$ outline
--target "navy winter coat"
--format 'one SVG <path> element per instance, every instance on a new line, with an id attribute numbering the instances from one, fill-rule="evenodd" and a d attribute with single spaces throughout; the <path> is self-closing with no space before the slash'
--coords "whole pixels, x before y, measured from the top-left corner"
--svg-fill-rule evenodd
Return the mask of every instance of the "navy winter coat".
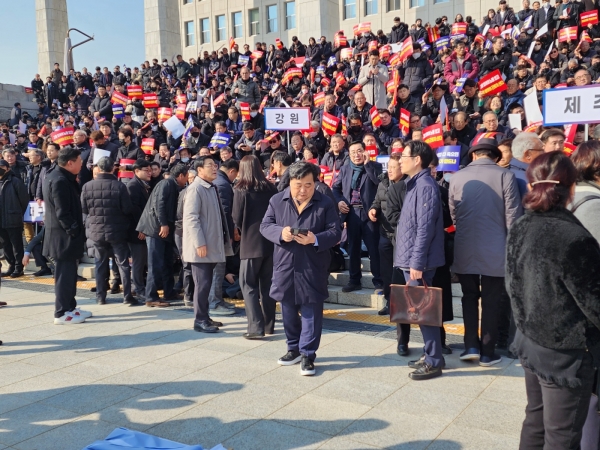
<path id="1" fill-rule="evenodd" d="M 341 240 L 341 228 L 334 203 L 330 198 L 317 191 L 300 215 L 290 195 L 290 188 L 271 197 L 267 211 L 260 226 L 260 232 L 267 239 L 275 244 L 273 261 L 274 267 L 270 294 L 273 299 L 298 305 L 307 304 L 321 304 L 329 297 L 328 288 L 328 271 L 331 259 L 329 250 Z M 281 239 L 282 229 L 287 226 L 309 229 L 316 235 L 318 246 L 310 245 L 302 245 L 294 241 L 288 243 Z"/>
<path id="2" fill-rule="evenodd" d="M 431 170 L 427 167 L 407 181 L 406 186 L 407 190 L 396 231 L 396 244 L 394 258 L 394 267 L 424 271 L 445 265 L 443 215 L 439 187 L 431 176 Z"/>
<path id="3" fill-rule="evenodd" d="M 382 172 L 382 167 L 380 163 L 370 161 L 365 163 L 365 173 L 361 176 L 359 188 L 361 200 L 364 208 L 368 208 L 373 202 L 375 198 L 380 180 L 379 177 Z M 333 194 L 336 202 L 344 201 L 349 206 L 352 195 L 352 190 L 351 186 L 352 180 L 352 168 L 349 163 L 341 167 L 339 174 L 332 187 Z M 345 220 L 345 214 L 343 220 Z"/>

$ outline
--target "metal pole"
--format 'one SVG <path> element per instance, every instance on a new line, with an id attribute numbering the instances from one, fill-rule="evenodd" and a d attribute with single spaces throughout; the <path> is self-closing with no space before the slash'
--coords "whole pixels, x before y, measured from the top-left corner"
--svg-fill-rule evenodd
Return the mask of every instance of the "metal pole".
<path id="1" fill-rule="evenodd" d="M 588 141 L 589 137 L 589 124 L 586 123 L 585 126 L 585 141 Z M 574 126 L 576 126 L 575 124 Z"/>

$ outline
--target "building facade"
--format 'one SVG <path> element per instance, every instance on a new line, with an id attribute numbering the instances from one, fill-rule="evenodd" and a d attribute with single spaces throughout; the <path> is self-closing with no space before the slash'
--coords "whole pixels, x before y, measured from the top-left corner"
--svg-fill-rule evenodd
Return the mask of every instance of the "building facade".
<path id="1" fill-rule="evenodd" d="M 478 25 L 489 9 L 498 7 L 498 0 L 288 0 L 170 0 L 169 4 L 179 11 L 179 31 L 181 38 L 181 53 L 185 60 L 206 51 L 217 50 L 228 45 L 229 38 L 233 37 L 240 46 L 246 42 L 253 49 L 256 42 L 274 43 L 278 37 L 288 46 L 293 36 L 297 36 L 306 45 L 310 36 L 316 39 L 325 34 L 329 41 L 338 30 L 343 30 L 347 36 L 352 36 L 352 26 L 362 22 L 370 22 L 373 33 L 381 28 L 386 34 L 390 32 L 394 17 L 398 16 L 403 21 L 412 25 L 418 17 L 426 23 L 446 14 L 452 23 L 456 14 L 470 15 Z M 520 3 L 510 5 L 517 11 L 521 9 Z M 154 3 L 158 0 L 145 0 Z"/>

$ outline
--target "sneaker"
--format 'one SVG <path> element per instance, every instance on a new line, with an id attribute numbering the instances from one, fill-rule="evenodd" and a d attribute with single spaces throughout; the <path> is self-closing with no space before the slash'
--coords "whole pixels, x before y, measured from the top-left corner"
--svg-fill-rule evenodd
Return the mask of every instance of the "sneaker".
<path id="1" fill-rule="evenodd" d="M 496 354 L 490 357 L 488 356 L 481 356 L 480 360 L 479 365 L 485 367 L 489 367 L 497 364 L 501 362 L 502 361 L 502 357 Z"/>
<path id="2" fill-rule="evenodd" d="M 80 324 L 85 322 L 85 318 L 80 315 L 76 315 L 70 312 L 66 312 L 62 317 L 56 318 L 54 320 L 54 324 L 57 325 Z"/>
<path id="3" fill-rule="evenodd" d="M 75 310 L 71 312 L 74 314 L 74 315 L 84 317 L 82 318 L 87 319 L 93 316 L 93 313 L 90 311 L 82 310 L 79 308 L 75 308 Z"/>
<path id="4" fill-rule="evenodd" d="M 480 358 L 480 353 L 478 349 L 474 348 L 469 348 L 471 349 L 467 349 L 461 353 L 459 358 L 464 361 L 475 360 Z"/>
<path id="5" fill-rule="evenodd" d="M 224 306 L 229 309 L 235 309 L 235 304 L 228 302 L 224 300 L 225 301 L 221 302 L 221 305 Z"/>
<path id="6" fill-rule="evenodd" d="M 423 363 L 423 365 L 415 370 L 415 371 L 409 374 L 409 377 L 413 380 L 417 381 L 431 379 L 442 375 L 442 367 L 433 367 L 427 363 Z"/>
<path id="7" fill-rule="evenodd" d="M 235 311 L 219 304 L 214 309 L 210 309 L 209 312 L 210 315 L 223 316 L 227 316 L 236 314 L 235 313 Z"/>
<path id="8" fill-rule="evenodd" d="M 301 363 L 301 372 L 300 370 L 301 375 L 306 376 L 311 376 L 315 374 L 315 369 L 313 361 L 311 361 L 308 357 L 304 356 L 302 356 Z"/>
<path id="9" fill-rule="evenodd" d="M 359 284 L 352 284 L 350 283 L 348 284 L 342 288 L 342 292 L 347 293 L 355 291 L 363 289 L 361 288 L 363 287 Z"/>
<path id="10" fill-rule="evenodd" d="M 286 366 L 290 366 L 299 363 L 302 359 L 302 358 L 301 354 L 297 351 L 289 351 L 277 361 L 279 365 Z"/>

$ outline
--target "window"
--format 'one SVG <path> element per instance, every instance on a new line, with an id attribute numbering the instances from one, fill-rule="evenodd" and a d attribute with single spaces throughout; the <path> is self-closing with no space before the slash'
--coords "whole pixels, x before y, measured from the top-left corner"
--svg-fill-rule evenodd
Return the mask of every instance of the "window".
<path id="1" fill-rule="evenodd" d="M 295 1 L 285 2 L 285 12 L 286 30 L 290 30 L 291 29 L 296 28 Z"/>
<path id="2" fill-rule="evenodd" d="M 194 0 L 183 0 L 183 4 L 189 4 L 193 3 Z"/>
<path id="3" fill-rule="evenodd" d="M 399 10 L 401 6 L 400 5 L 401 0 L 388 0 L 388 11 Z"/>
<path id="4" fill-rule="evenodd" d="M 250 32 L 250 36 L 259 35 L 260 33 L 259 13 L 259 9 L 257 8 L 249 10 L 249 18 Z"/>
<path id="5" fill-rule="evenodd" d="M 412 8 L 425 6 L 425 0 L 410 0 L 410 7 Z"/>
<path id="6" fill-rule="evenodd" d="M 277 28 L 277 5 L 269 5 L 271 6 L 267 6 L 267 33 L 273 33 L 278 31 Z"/>
<path id="7" fill-rule="evenodd" d="M 188 21 L 184 23 L 185 37 L 185 43 L 186 47 L 189 46 L 194 46 L 195 44 L 195 35 L 194 22 L 192 21 Z"/>
<path id="8" fill-rule="evenodd" d="M 365 15 L 370 15 L 377 14 L 378 12 L 378 7 L 377 0 L 365 0 Z"/>
<path id="9" fill-rule="evenodd" d="M 200 19 L 201 44 L 211 43 L 210 42 L 210 22 L 208 18 Z"/>
<path id="10" fill-rule="evenodd" d="M 224 41 L 227 39 L 226 36 L 226 22 L 225 15 L 218 15 L 220 16 L 216 16 L 217 38 L 217 42 L 220 41 Z"/>
<path id="11" fill-rule="evenodd" d="M 436 4 L 441 3 L 445 3 L 449 1 L 450 0 L 434 0 L 435 5 Z"/>
<path id="12" fill-rule="evenodd" d="M 356 18 L 356 0 L 344 0 L 344 19 L 351 19 Z"/>
<path id="13" fill-rule="evenodd" d="M 236 12 L 232 14 L 233 32 L 233 37 L 235 38 L 239 38 L 243 37 L 243 32 L 242 13 L 240 12 Z"/>

